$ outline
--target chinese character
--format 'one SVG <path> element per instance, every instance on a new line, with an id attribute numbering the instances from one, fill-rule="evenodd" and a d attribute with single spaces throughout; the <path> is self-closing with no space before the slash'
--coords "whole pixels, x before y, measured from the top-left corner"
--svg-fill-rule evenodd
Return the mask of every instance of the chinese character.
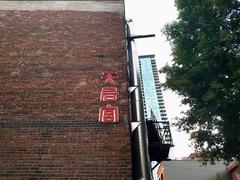
<path id="1" fill-rule="evenodd" d="M 118 107 L 114 106 L 112 106 L 108 104 L 108 105 L 104 107 L 100 107 L 99 112 L 99 121 L 105 123 L 111 123 L 118 122 L 119 120 Z"/>
<path id="2" fill-rule="evenodd" d="M 117 94 L 118 96 L 117 88 L 115 87 L 103 87 L 101 91 L 100 100 L 101 101 L 117 101 Z"/>
<path id="3" fill-rule="evenodd" d="M 104 80 L 103 84 L 105 84 L 103 85 L 109 84 L 114 86 L 119 84 L 114 80 L 117 79 L 117 74 L 115 73 L 109 72 L 107 73 L 103 73 L 102 77 Z"/>

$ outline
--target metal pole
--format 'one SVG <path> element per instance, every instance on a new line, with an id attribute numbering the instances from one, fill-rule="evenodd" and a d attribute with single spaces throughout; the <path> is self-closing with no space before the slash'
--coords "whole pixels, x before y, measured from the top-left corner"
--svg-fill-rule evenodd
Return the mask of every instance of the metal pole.
<path id="1" fill-rule="evenodd" d="M 139 35 L 131 36 L 127 37 L 127 39 L 132 40 L 142 38 L 146 38 L 155 37 L 155 34 L 150 34 L 146 35 Z"/>
<path id="2" fill-rule="evenodd" d="M 132 42 L 133 44 L 133 38 L 130 37 L 130 31 L 128 25 L 127 26 L 127 35 L 131 38 L 127 38 L 128 50 L 128 54 L 129 76 L 129 86 L 134 90 L 130 92 L 130 102 L 131 102 L 130 106 L 131 118 L 132 122 L 140 122 L 140 124 L 132 133 L 132 147 L 133 153 L 132 151 L 133 159 L 133 176 L 135 180 L 151 180 L 152 178 L 150 160 L 148 150 L 148 145 L 147 132 L 146 123 L 144 117 L 143 105 L 142 100 L 141 86 L 139 68 L 138 59 L 134 58 L 133 55 Z"/>

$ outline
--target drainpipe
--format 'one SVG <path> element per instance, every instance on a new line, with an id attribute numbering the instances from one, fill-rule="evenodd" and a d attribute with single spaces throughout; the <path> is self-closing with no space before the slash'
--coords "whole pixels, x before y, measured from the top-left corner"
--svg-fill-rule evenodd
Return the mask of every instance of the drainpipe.
<path id="1" fill-rule="evenodd" d="M 133 176 L 134 180 L 151 180 L 152 178 L 150 161 L 148 149 L 148 144 L 147 131 L 146 122 L 144 118 L 143 102 L 142 97 L 141 88 L 140 75 L 139 68 L 138 57 L 134 57 L 133 47 L 134 39 L 130 34 L 129 26 L 126 24 L 127 30 L 127 40 L 128 64 L 129 88 L 130 96 L 129 94 L 130 104 L 131 129 L 132 133 L 132 146 L 133 168 Z"/>

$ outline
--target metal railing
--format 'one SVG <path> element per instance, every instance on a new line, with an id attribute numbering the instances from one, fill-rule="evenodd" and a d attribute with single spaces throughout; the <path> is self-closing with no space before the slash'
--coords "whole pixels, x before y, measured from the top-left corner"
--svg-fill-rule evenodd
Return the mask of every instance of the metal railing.
<path id="1" fill-rule="evenodd" d="M 168 144 L 173 145 L 173 142 L 171 133 L 170 129 L 170 125 L 169 121 L 158 121 L 152 111 L 151 112 L 151 116 L 148 120 L 147 118 L 147 123 L 152 123 L 156 129 L 161 140 L 162 144 Z"/>

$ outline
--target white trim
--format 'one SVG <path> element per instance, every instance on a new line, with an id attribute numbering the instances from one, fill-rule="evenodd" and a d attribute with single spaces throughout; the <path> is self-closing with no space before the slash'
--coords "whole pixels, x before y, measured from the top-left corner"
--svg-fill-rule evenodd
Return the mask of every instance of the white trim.
<path id="1" fill-rule="evenodd" d="M 45 10 L 62 11 L 66 10 L 77 11 L 83 11 L 102 12 L 115 12 L 120 14 L 123 15 L 124 11 L 124 6 L 123 1 L 0 1 L 0 10 L 19 10 L 30 11 Z"/>

